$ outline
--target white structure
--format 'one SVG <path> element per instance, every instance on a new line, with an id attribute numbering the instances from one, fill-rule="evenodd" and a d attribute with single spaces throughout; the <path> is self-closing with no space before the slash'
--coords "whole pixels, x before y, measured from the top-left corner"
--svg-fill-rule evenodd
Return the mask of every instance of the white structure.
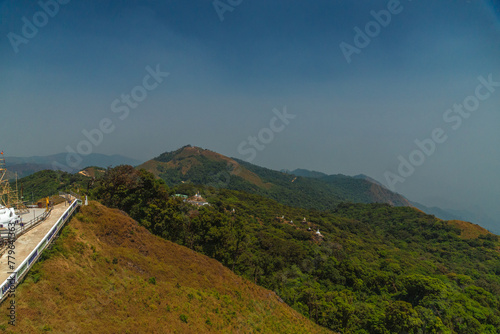
<path id="1" fill-rule="evenodd" d="M 319 237 L 322 237 L 322 235 L 319 230 L 319 228 L 316 233 Z"/>
<path id="2" fill-rule="evenodd" d="M 20 220 L 20 216 L 16 214 L 14 208 L 9 208 L 2 206 L 0 206 L 0 223 L 1 227 L 7 228 L 9 223 L 18 223 Z"/>
<path id="3" fill-rule="evenodd" d="M 198 191 L 193 197 L 183 200 L 186 202 L 195 205 L 200 206 L 211 205 L 207 202 L 206 202 L 200 194 Z"/>

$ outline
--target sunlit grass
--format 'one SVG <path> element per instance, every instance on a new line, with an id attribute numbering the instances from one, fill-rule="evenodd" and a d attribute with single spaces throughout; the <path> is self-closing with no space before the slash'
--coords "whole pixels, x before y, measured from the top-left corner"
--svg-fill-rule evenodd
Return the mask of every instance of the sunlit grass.
<path id="1" fill-rule="evenodd" d="M 0 331 L 11 333 L 201 333 L 207 332 L 228 333 L 277 333 L 312 333 L 329 331 L 317 326 L 277 300 L 269 291 L 259 287 L 237 276 L 218 262 L 187 249 L 154 236 L 118 211 L 108 209 L 96 203 L 84 208 L 65 228 L 52 250 L 44 254 L 44 260 L 35 265 L 17 291 L 17 322 L 16 327 L 7 324 L 7 311 L 0 313 Z"/>

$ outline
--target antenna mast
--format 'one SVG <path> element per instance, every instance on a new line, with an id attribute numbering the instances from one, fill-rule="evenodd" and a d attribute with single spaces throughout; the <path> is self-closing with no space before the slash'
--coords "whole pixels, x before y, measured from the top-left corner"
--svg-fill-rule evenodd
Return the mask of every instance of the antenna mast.
<path id="1" fill-rule="evenodd" d="M 16 190 L 11 189 L 10 183 L 8 179 L 6 164 L 2 151 L 0 154 L 0 204 L 6 207 L 12 207 L 16 210 L 18 214 L 30 212 L 23 203 L 18 197 L 17 180 L 17 173 L 16 176 Z"/>

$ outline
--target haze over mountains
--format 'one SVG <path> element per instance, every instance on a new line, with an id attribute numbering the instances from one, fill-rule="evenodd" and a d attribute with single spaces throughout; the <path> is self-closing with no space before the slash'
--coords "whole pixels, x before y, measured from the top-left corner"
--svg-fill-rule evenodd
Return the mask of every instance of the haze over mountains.
<path id="1" fill-rule="evenodd" d="M 441 219 L 448 220 L 460 220 L 478 223 L 484 227 L 489 227 L 492 231 L 497 232 L 500 230 L 497 226 L 492 218 L 483 213 L 478 209 L 474 212 L 464 209 L 460 210 L 454 209 L 445 209 L 435 206 L 430 207 L 414 201 L 408 200 L 410 205 L 415 207 L 429 214 L 431 214 Z M 301 176 L 319 179 L 324 179 L 328 177 L 328 175 L 324 173 L 315 171 L 311 171 L 303 169 L 297 169 L 292 171 L 284 170 L 282 171 L 296 175 Z M 353 176 L 353 178 L 365 180 L 378 185 L 386 189 L 384 185 L 372 178 L 363 174 L 358 174 L 360 175 Z"/>
<path id="2" fill-rule="evenodd" d="M 43 156 L 19 157 L 5 157 L 8 171 L 9 171 L 8 178 L 11 179 L 15 177 L 16 172 L 19 178 L 28 176 L 38 171 L 49 169 L 50 170 L 62 170 L 73 173 L 77 172 L 86 167 L 91 166 L 106 168 L 112 166 L 116 166 L 126 164 L 135 166 L 141 163 L 140 161 L 135 159 L 116 154 L 114 155 L 109 155 L 94 153 L 81 157 L 82 160 L 76 165 L 68 165 L 68 153 L 60 153 L 58 154 Z"/>
<path id="3" fill-rule="evenodd" d="M 101 203 L 91 202 L 63 232 L 64 243 L 52 252 L 58 259 L 34 269 L 18 293 L 28 296 L 28 302 L 19 304 L 23 312 L 43 308 L 38 295 L 46 294 L 50 305 L 63 305 L 50 312 L 50 321 L 44 324 L 36 311 L 29 314 L 28 320 L 22 322 L 25 333 L 35 327 L 64 332 L 68 321 L 58 321 L 57 313 L 70 314 L 82 304 L 93 305 L 104 314 L 110 314 L 101 323 L 111 323 L 113 314 L 122 319 L 129 318 L 130 311 L 142 319 L 168 312 L 157 322 L 148 322 L 147 328 L 184 328 L 185 324 L 197 327 L 193 332 L 212 331 L 214 323 L 218 331 L 232 326 L 274 332 L 300 332 L 294 319 L 286 316 L 289 310 L 267 304 L 277 312 L 271 321 L 268 309 L 252 307 L 240 292 L 231 297 L 226 289 L 238 291 L 243 284 L 232 284 L 237 278 L 222 282 L 226 292 L 208 290 L 222 273 L 218 264 L 161 241 L 165 239 L 217 260 L 234 273 L 276 293 L 278 303 L 283 302 L 311 320 L 336 332 L 382 333 L 423 332 L 470 334 L 497 333 L 500 326 L 500 238 L 477 225 L 457 220 L 443 221 L 410 206 L 400 195 L 383 192 L 365 176 L 352 177 L 337 175 L 309 178 L 263 168 L 196 147 L 187 146 L 172 152 L 167 152 L 135 168 L 128 165 L 107 169 L 87 168 L 84 173 L 72 174 L 60 171 L 41 171 L 19 181 L 26 189 L 37 188 L 36 198 L 74 189 Z M 78 327 L 87 326 L 84 312 L 74 319 Z M 187 199 L 199 193 L 207 205 Z M 239 321 L 255 315 L 260 322 Z M 67 284 L 77 276 L 79 284 Z M 203 314 L 204 319 L 191 319 L 197 314 Z M 136 326 L 135 316 L 126 321 Z"/>
<path id="4" fill-rule="evenodd" d="M 436 1 L 335 1 L 243 0 L 139 1 L 0 0 L 0 150 L 6 154 L 10 180 L 19 175 L 17 196 L 28 204 L 65 192 L 87 196 L 96 207 L 80 209 L 78 230 L 65 229 L 71 235 L 57 252 L 57 259 L 38 271 L 35 267 L 19 300 L 25 327 L 7 328 L 0 321 L 0 332 L 96 332 L 102 326 L 111 332 L 135 332 L 144 323 L 144 332 L 166 332 L 155 326 L 173 324 L 172 332 L 275 332 L 266 304 L 252 305 L 237 296 L 203 295 L 217 273 L 217 265 L 188 267 L 167 261 L 202 261 L 174 249 L 158 252 L 169 259 L 154 258 L 155 249 L 142 246 L 156 242 L 148 233 L 210 257 L 238 275 L 275 293 L 288 305 L 307 318 L 338 333 L 399 334 L 403 333 L 500 334 L 500 235 L 500 219 L 500 130 L 500 0 Z M 178 280 L 202 285 L 203 289 L 188 290 L 166 284 Z M 283 332 L 296 333 L 295 321 L 280 317 Z M 32 157 L 10 161 L 8 155 Z M 223 284 L 236 291 L 231 279 Z M 104 220 L 113 215 L 114 225 Z"/>
<path id="5" fill-rule="evenodd" d="M 12 180 L 17 172 L 19 178 L 27 176 L 42 170 L 62 170 L 74 173 L 88 166 L 94 166 L 104 168 L 122 165 L 130 165 L 145 169 L 162 178 L 170 185 L 182 182 L 191 182 L 248 191 L 280 200 L 283 204 L 295 205 L 300 202 L 302 207 L 322 209 L 330 208 L 341 202 L 378 203 L 387 203 L 398 206 L 413 206 L 427 213 L 445 220 L 461 220 L 476 223 L 497 233 L 500 229 L 493 218 L 489 217 L 479 209 L 473 212 L 463 209 L 446 209 L 435 206 L 427 206 L 388 190 L 385 186 L 369 176 L 362 174 L 351 176 L 339 174 L 331 175 L 321 172 L 302 169 L 276 171 L 254 165 L 238 159 L 227 157 L 213 151 L 187 145 L 177 150 L 165 153 L 144 163 L 138 160 L 120 155 L 108 155 L 94 153 L 84 157 L 78 168 L 70 168 L 67 163 L 68 154 L 63 153 L 46 156 L 20 157 L 6 157 L 9 172 L 8 177 Z"/>
<path id="6" fill-rule="evenodd" d="M 354 176 L 339 175 L 328 175 L 321 172 L 298 169 L 292 171 L 284 170 L 280 172 L 257 166 L 241 160 L 227 157 L 212 151 L 188 145 L 174 151 L 164 153 L 159 156 L 140 165 L 136 168 L 143 168 L 162 178 L 171 186 L 183 182 L 190 182 L 238 190 L 243 190 L 273 198 L 286 205 L 296 205 L 306 208 L 325 209 L 332 208 L 337 204 L 341 202 L 374 203 L 386 203 L 397 206 L 413 206 L 444 220 L 463 220 L 478 223 L 478 215 L 465 211 L 452 211 L 434 207 L 429 207 L 409 200 L 400 194 L 394 193 L 378 182 L 368 176 L 362 174 Z M 482 226 L 491 228 L 493 220 L 483 218 L 479 221 L 491 223 Z"/>
<path id="7" fill-rule="evenodd" d="M 409 202 L 402 196 L 394 193 L 379 185 L 368 181 L 343 175 L 331 175 L 320 179 L 297 176 L 257 166 L 238 159 L 229 158 L 215 152 L 197 147 L 185 146 L 175 151 L 165 153 L 137 167 L 146 169 L 162 179 L 170 186 L 183 182 L 190 182 L 196 184 L 202 184 L 237 190 L 242 190 L 272 198 L 284 204 L 317 209 L 332 209 L 341 202 L 378 203 L 386 203 L 397 206 L 410 206 Z"/>

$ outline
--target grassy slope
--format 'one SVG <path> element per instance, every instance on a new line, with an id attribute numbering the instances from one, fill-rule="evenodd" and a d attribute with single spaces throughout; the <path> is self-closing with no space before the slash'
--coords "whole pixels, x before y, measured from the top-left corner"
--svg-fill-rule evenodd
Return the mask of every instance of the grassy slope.
<path id="1" fill-rule="evenodd" d="M 186 146 L 175 151 L 165 153 L 135 168 L 143 168 L 165 181 L 170 187 L 185 182 L 215 186 L 254 193 L 274 199 L 286 205 L 322 210 L 331 209 L 341 202 L 372 203 L 376 202 L 387 203 L 398 206 L 410 206 L 409 202 L 403 197 L 367 180 L 340 175 L 332 175 L 319 178 L 306 178 L 280 172 L 257 166 L 241 160 L 226 157 L 220 154 L 197 147 Z"/>
<path id="2" fill-rule="evenodd" d="M 471 223 L 458 220 L 449 220 L 448 223 L 449 225 L 457 228 L 461 230 L 461 234 L 460 237 L 464 239 L 472 239 L 480 237 L 478 236 L 490 235 L 491 233 L 487 230 L 480 226 L 476 224 Z"/>
<path id="3" fill-rule="evenodd" d="M 0 313 L 0 326 L 9 332 L 30 333 L 49 331 L 56 333 L 202 333 L 206 332 L 233 333 L 261 332 L 270 333 L 327 333 L 327 330 L 312 323 L 281 302 L 274 293 L 259 287 L 237 276 L 218 262 L 195 252 L 152 235 L 118 210 L 112 210 L 94 202 L 88 207 L 84 207 L 63 231 L 53 250 L 46 255 L 46 259 L 37 264 L 17 290 L 17 324 L 15 328 L 7 324 L 6 311 Z M 186 322 L 181 321 L 181 315 L 185 316 Z M 154 276 L 156 283 L 150 282 Z"/>

